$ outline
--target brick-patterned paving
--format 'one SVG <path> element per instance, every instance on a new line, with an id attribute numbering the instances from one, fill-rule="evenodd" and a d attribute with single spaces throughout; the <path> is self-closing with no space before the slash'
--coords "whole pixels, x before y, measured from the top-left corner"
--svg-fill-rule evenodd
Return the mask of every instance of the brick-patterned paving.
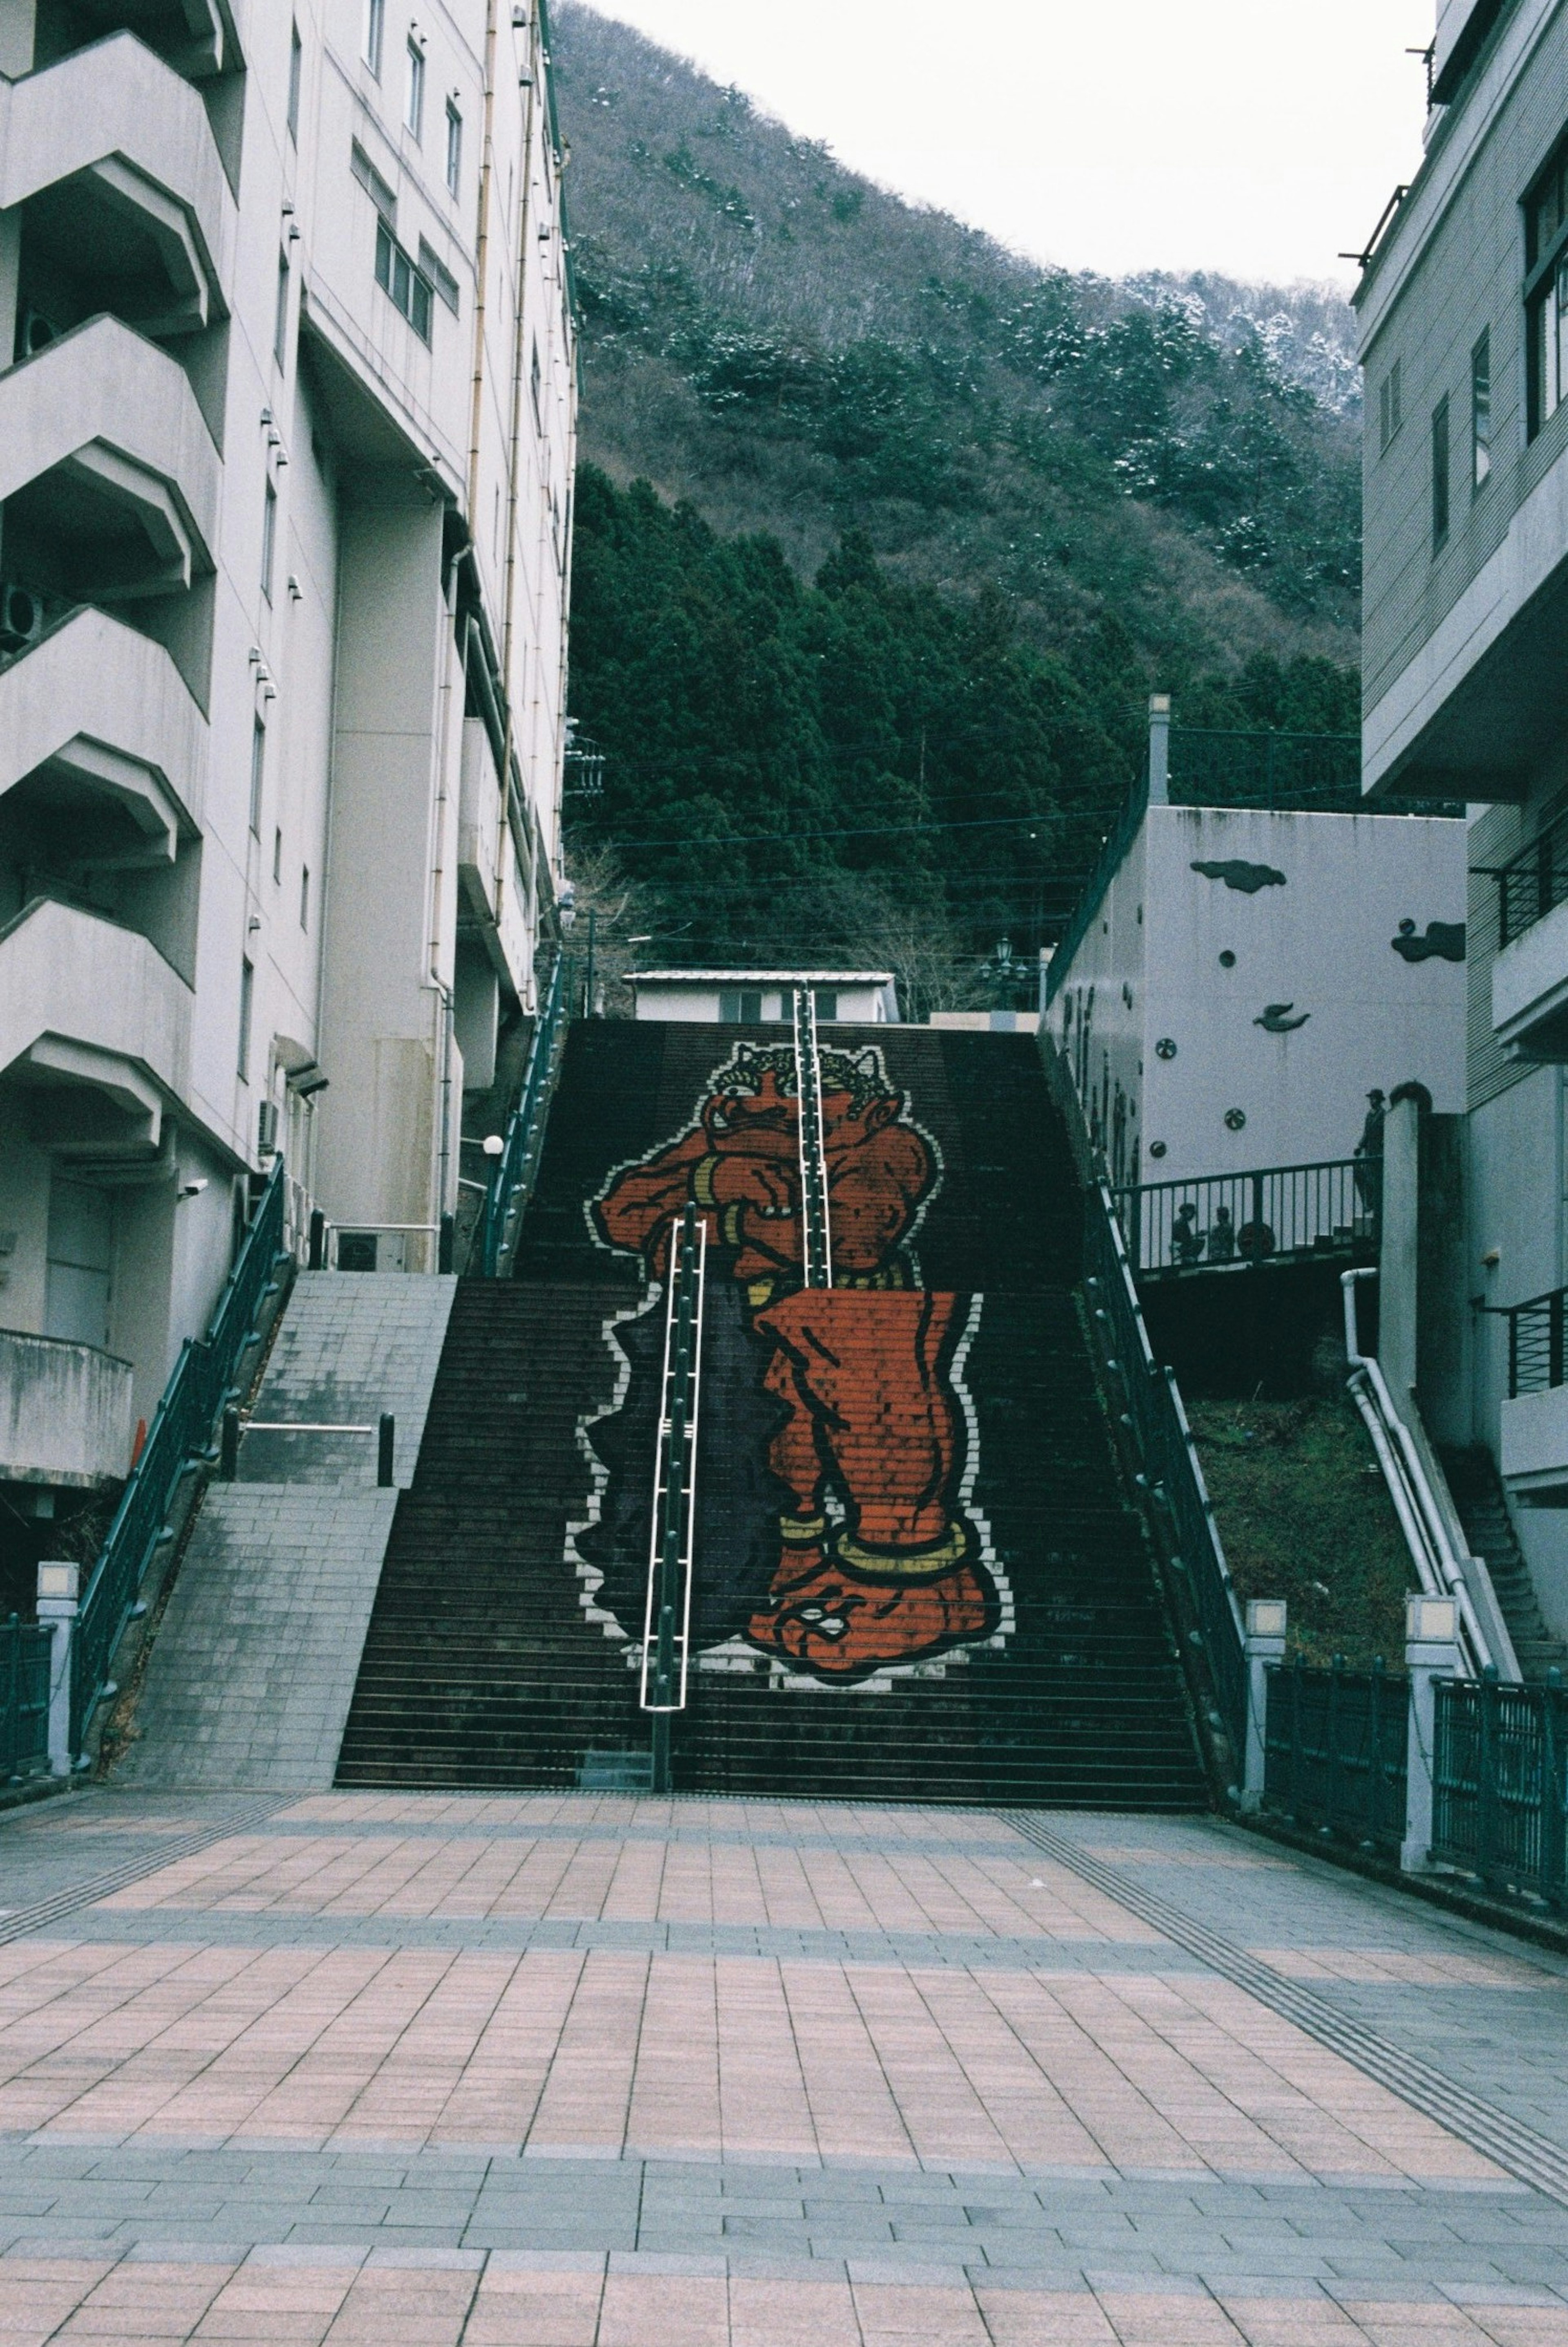
<path id="1" fill-rule="evenodd" d="M 0 1861 L 11 1906 L 139 1853 L 143 1878 L 0 1950 L 0 2347 L 56 2341 L 340 2342 L 396 2347 L 1568 2347 L 1568 2214 L 1031 1846 L 1018 1820 L 984 1812 L 570 1796 L 313 1795 L 195 1853 L 159 1863 L 159 1848 L 206 1822 L 204 1802 L 96 1793 L 0 1819 Z M 1568 2146 L 1568 1964 L 1204 1821 L 1053 1819 L 1055 1828 L 1300 1980 L 1431 2059 L 1436 2032 L 1469 2083 Z"/>

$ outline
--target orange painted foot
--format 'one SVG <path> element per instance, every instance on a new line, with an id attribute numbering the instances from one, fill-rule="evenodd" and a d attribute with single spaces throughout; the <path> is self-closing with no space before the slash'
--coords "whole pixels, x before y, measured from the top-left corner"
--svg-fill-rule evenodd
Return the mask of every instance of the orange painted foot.
<path id="1" fill-rule="evenodd" d="M 985 1635 L 993 1625 L 996 1597 L 988 1575 L 965 1563 L 943 1573 L 904 1581 L 863 1577 L 833 1559 L 804 1555 L 798 1550 L 784 1555 L 766 1607 L 753 1616 L 746 1635 L 753 1645 L 788 1662 L 831 1679 L 848 1679 L 889 1665 L 921 1660 L 953 1645 Z"/>

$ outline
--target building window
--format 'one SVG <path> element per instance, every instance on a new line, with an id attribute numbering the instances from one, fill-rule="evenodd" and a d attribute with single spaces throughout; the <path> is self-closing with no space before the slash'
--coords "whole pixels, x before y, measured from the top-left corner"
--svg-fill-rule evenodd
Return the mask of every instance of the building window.
<path id="1" fill-rule="evenodd" d="M 1379 395 L 1379 453 L 1386 453 L 1402 425 L 1402 364 L 1396 359 L 1381 384 Z"/>
<path id="2" fill-rule="evenodd" d="M 276 530 L 277 494 L 270 479 L 265 486 L 261 576 L 261 591 L 270 603 L 272 598 Z"/>
<path id="3" fill-rule="evenodd" d="M 395 240 L 384 218 L 378 221 L 375 272 L 377 282 L 423 341 L 431 342 L 433 289 L 429 280 Z"/>
<path id="4" fill-rule="evenodd" d="M 274 833 L 272 865 L 272 877 L 275 885 L 281 885 L 282 848 L 282 835 L 281 827 L 276 827 Z"/>
<path id="5" fill-rule="evenodd" d="M 249 827 L 254 837 L 261 838 L 265 760 L 266 731 L 262 718 L 258 714 L 253 721 L 250 785 Z"/>
<path id="6" fill-rule="evenodd" d="M 462 115 L 455 103 L 448 101 L 446 111 L 446 181 L 450 194 L 456 198 L 460 194 L 463 133 Z"/>
<path id="7" fill-rule="evenodd" d="M 425 97 L 425 61 L 424 51 L 415 38 L 411 36 L 407 45 L 407 71 L 405 123 L 406 128 L 417 142 L 421 139 Z"/>
<path id="8" fill-rule="evenodd" d="M 302 46 L 297 22 L 292 26 L 287 109 L 287 126 L 290 138 L 297 146 L 302 71 Z"/>
<path id="9" fill-rule="evenodd" d="M 302 930 L 307 930 L 309 923 L 310 885 L 311 876 L 309 867 L 302 867 L 299 917 Z"/>
<path id="10" fill-rule="evenodd" d="M 241 978 L 237 1071 L 241 1081 L 249 1082 L 253 992 L 253 967 L 248 958 L 242 958 Z"/>
<path id="11" fill-rule="evenodd" d="M 542 433 L 542 373 L 537 337 L 532 344 L 530 375 L 530 395 L 537 432 Z"/>
<path id="12" fill-rule="evenodd" d="M 364 58 L 374 76 L 380 80 L 382 69 L 384 30 L 384 0 L 365 0 L 364 36 Z"/>
<path id="13" fill-rule="evenodd" d="M 1488 478 L 1491 468 L 1491 375 L 1489 331 L 1482 333 L 1471 352 L 1471 494 L 1478 493 Z"/>
<path id="14" fill-rule="evenodd" d="M 396 205 L 395 192 L 376 169 L 357 140 L 351 145 L 351 170 L 353 175 L 370 195 L 378 211 L 392 229 L 395 228 Z"/>
<path id="15" fill-rule="evenodd" d="M 838 1019 L 838 995 L 835 989 L 816 989 L 815 992 L 815 1011 L 816 1020 L 821 1022 L 836 1022 Z"/>
<path id="16" fill-rule="evenodd" d="M 757 1024 L 763 1022 L 763 997 L 760 990 L 724 989 L 720 993 L 720 1021 L 725 1024 Z"/>
<path id="17" fill-rule="evenodd" d="M 1450 403 L 1446 394 L 1433 410 L 1431 423 L 1431 536 L 1434 554 L 1441 549 L 1448 538 L 1450 524 Z"/>
<path id="18" fill-rule="evenodd" d="M 1525 303 L 1528 364 L 1528 432 L 1532 438 L 1568 395 L 1568 138 L 1565 135 L 1525 200 Z"/>
<path id="19" fill-rule="evenodd" d="M 280 370 L 286 370 L 290 283 L 290 265 L 286 251 L 280 254 L 277 278 L 273 350 L 275 361 Z"/>
<path id="20" fill-rule="evenodd" d="M 429 280 L 437 296 L 455 316 L 459 313 L 459 289 L 456 279 L 439 259 L 425 239 L 419 240 L 418 270 Z"/>

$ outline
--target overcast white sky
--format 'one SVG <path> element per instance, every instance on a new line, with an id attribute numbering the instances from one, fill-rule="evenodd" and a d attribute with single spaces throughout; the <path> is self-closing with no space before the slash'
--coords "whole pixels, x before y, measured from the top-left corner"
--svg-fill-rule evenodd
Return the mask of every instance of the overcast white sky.
<path id="1" fill-rule="evenodd" d="M 1424 91 L 1420 61 L 1403 53 L 1432 37 L 1433 0 L 593 0 L 593 4 L 745 90 L 799 133 L 826 140 L 845 163 L 914 198 L 933 201 L 1039 259 L 1122 275 L 1143 268 L 1207 269 L 1246 279 L 1353 281 L 1355 271 L 1335 256 L 1364 243 L 1397 180 L 1409 179 L 1419 160 Z"/>

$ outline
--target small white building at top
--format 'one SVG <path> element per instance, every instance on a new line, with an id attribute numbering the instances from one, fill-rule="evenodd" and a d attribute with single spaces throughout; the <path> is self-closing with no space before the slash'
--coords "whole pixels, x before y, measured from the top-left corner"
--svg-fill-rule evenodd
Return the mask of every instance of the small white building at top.
<path id="1" fill-rule="evenodd" d="M 624 982 L 633 990 L 633 1016 L 640 1020 L 754 1025 L 792 1022 L 794 990 L 804 986 L 813 991 L 819 1022 L 862 1025 L 897 1023 L 899 1016 L 894 974 L 886 971 L 824 970 L 737 970 L 678 969 L 629 972 Z"/>

